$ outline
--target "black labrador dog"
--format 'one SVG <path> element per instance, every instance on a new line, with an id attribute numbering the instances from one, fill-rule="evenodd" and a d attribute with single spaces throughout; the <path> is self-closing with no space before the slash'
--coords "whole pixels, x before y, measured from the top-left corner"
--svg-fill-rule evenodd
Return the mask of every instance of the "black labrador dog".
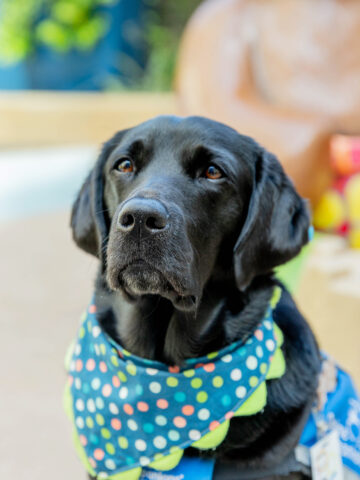
<path id="1" fill-rule="evenodd" d="M 236 340 L 248 338 L 263 317 L 276 281 L 272 269 L 297 255 L 308 238 L 309 217 L 305 203 L 297 193 L 276 158 L 253 140 L 220 123 L 199 117 L 182 118 L 166 116 L 153 119 L 133 128 L 119 132 L 105 144 L 97 162 L 81 189 L 73 208 L 71 223 L 75 242 L 81 248 L 99 258 L 100 264 L 95 293 L 98 319 L 105 331 L 133 354 L 180 366 L 187 358 L 200 356 L 219 349 Z M 225 441 L 214 450 L 202 452 L 189 448 L 187 455 L 205 455 L 216 459 L 214 479 L 263 478 L 307 478 L 307 473 L 294 458 L 294 450 L 315 397 L 320 366 L 320 355 L 313 334 L 284 288 L 281 301 L 274 312 L 274 319 L 284 333 L 283 351 L 287 367 L 283 378 L 268 381 L 268 402 L 263 412 L 252 416 L 233 418 Z"/>

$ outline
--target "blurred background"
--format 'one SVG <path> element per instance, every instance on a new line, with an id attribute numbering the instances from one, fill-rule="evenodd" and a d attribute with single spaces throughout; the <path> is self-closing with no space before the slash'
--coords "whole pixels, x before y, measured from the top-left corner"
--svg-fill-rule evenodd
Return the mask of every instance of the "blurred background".
<path id="1" fill-rule="evenodd" d="M 90 299 L 97 261 L 74 247 L 69 228 L 70 206 L 85 176 L 95 161 L 100 144 L 116 131 L 160 114 L 204 115 L 223 122 L 253 137 L 276 154 L 302 195 L 308 199 L 317 233 L 315 239 L 299 258 L 279 270 L 279 275 L 293 292 L 299 306 L 317 334 L 320 345 L 360 382 L 360 41 L 360 2 L 353 0 L 173 0 L 0 0 L 0 248 L 3 273 L 1 280 L 1 363 L 2 387 L 0 418 L 0 474 L 24 478 L 85 478 L 70 441 L 70 427 L 62 411 L 61 400 L 65 376 L 63 358 L 81 314 Z"/>

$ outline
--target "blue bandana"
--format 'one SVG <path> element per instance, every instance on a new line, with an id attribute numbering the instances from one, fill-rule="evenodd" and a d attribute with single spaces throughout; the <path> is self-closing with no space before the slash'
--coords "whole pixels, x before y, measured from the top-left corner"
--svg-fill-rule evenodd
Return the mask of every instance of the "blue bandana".
<path id="1" fill-rule="evenodd" d="M 170 470 L 178 464 L 183 454 L 184 449 L 191 446 L 200 449 L 214 448 L 223 441 L 228 431 L 230 419 L 235 416 L 252 415 L 262 410 L 266 404 L 266 380 L 282 376 L 285 370 L 285 361 L 280 347 L 282 343 L 282 333 L 273 321 L 272 311 L 281 295 L 280 287 L 276 287 L 271 304 L 252 337 L 245 342 L 236 342 L 219 351 L 200 358 L 187 360 L 182 367 L 168 365 L 138 357 L 125 350 L 103 331 L 96 318 L 96 307 L 91 304 L 81 324 L 69 363 L 69 381 L 65 396 L 66 409 L 74 424 L 74 440 L 79 454 L 89 473 L 99 478 L 110 478 L 114 480 L 136 480 L 141 476 L 141 467 L 148 466 L 157 470 Z"/>

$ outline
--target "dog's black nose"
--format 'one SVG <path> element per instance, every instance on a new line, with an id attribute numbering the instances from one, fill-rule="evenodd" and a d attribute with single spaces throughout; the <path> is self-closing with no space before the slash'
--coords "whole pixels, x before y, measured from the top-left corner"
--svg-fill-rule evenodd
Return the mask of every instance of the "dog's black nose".
<path id="1" fill-rule="evenodd" d="M 144 233 L 149 233 L 153 234 L 165 229 L 168 223 L 168 218 L 169 216 L 165 207 L 160 201 L 154 199 L 144 198 L 133 198 L 126 202 L 121 209 L 118 218 L 118 228 L 123 232 L 129 232 L 134 230 L 138 230 Z"/>

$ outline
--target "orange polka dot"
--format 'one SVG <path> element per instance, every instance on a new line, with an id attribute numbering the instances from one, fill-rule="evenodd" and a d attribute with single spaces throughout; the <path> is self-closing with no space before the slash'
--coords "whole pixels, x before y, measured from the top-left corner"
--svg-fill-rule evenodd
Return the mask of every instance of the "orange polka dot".
<path id="1" fill-rule="evenodd" d="M 191 405 L 185 405 L 184 407 L 183 405 L 182 412 L 183 414 L 188 416 L 193 414 L 194 412 L 194 407 Z"/>
<path id="2" fill-rule="evenodd" d="M 93 468 L 95 469 L 97 465 L 94 459 L 90 457 L 89 458 L 89 462 L 92 467 Z"/>
<path id="3" fill-rule="evenodd" d="M 90 305 L 89 308 L 89 313 L 96 313 L 96 309 L 97 310 L 95 305 Z"/>
<path id="4" fill-rule="evenodd" d="M 102 373 L 106 373 L 107 371 L 107 367 L 105 362 L 103 361 L 101 361 L 99 365 L 100 370 Z"/>
<path id="5" fill-rule="evenodd" d="M 210 431 L 212 431 L 217 428 L 220 424 L 218 421 L 212 421 L 209 426 Z"/>
<path id="6" fill-rule="evenodd" d="M 98 448 L 94 450 L 94 456 L 96 460 L 102 460 L 104 457 L 104 451 L 102 449 Z"/>
<path id="7" fill-rule="evenodd" d="M 83 435 L 79 435 L 79 439 L 81 444 L 84 446 L 88 445 L 87 444 L 87 438 Z"/>
<path id="8" fill-rule="evenodd" d="M 169 408 L 168 407 L 168 401 L 164 399 L 158 399 L 156 403 L 158 407 L 158 408 L 163 409 Z"/>
<path id="9" fill-rule="evenodd" d="M 187 424 L 186 419 L 180 416 L 178 416 L 174 418 L 173 422 L 176 427 L 180 428 L 184 428 L 186 425 Z"/>
<path id="10" fill-rule="evenodd" d="M 129 404 L 125 403 L 123 408 L 125 413 L 129 414 L 127 415 L 131 415 L 135 412 L 134 411 L 133 407 Z"/>
<path id="11" fill-rule="evenodd" d="M 118 377 L 117 376 L 113 376 L 112 381 L 112 382 L 114 386 L 115 387 L 119 387 L 121 382 L 120 381 Z"/>
<path id="12" fill-rule="evenodd" d="M 102 393 L 104 396 L 105 397 L 109 397 L 111 395 L 112 389 L 111 385 L 109 384 L 105 384 L 102 389 Z"/>
<path id="13" fill-rule="evenodd" d="M 146 402 L 140 401 L 137 403 L 137 407 L 139 411 L 143 412 L 147 412 L 149 410 L 149 406 Z"/>
<path id="14" fill-rule="evenodd" d="M 263 331 L 259 329 L 257 329 L 254 333 L 254 334 L 259 341 L 263 340 Z"/>
<path id="15" fill-rule="evenodd" d="M 225 415 L 225 417 L 228 421 L 229 420 L 234 416 L 234 412 L 230 411 L 231 412 L 227 412 Z"/>
<path id="16" fill-rule="evenodd" d="M 72 386 L 74 378 L 73 380 L 73 376 L 69 375 L 68 378 L 68 383 L 70 387 Z"/>
<path id="17" fill-rule="evenodd" d="M 207 372 L 213 372 L 215 369 L 215 364 L 213 363 L 208 363 L 210 364 L 205 364 L 203 367 L 203 369 Z"/>
<path id="18" fill-rule="evenodd" d="M 121 428 L 121 421 L 119 419 L 115 418 L 114 417 L 111 421 L 111 425 L 114 430 L 120 430 Z"/>
<path id="19" fill-rule="evenodd" d="M 83 363 L 81 359 L 77 359 L 76 361 L 75 368 L 77 372 L 78 370 L 78 372 L 82 370 L 83 366 Z"/>
<path id="20" fill-rule="evenodd" d="M 87 360 L 86 364 L 86 368 L 88 371 L 92 371 L 94 370 L 96 365 L 94 359 L 91 358 Z"/>
<path id="21" fill-rule="evenodd" d="M 174 366 L 170 366 L 168 369 L 170 373 L 178 373 L 180 370 L 179 366 L 175 366 L 177 365 Z"/>

